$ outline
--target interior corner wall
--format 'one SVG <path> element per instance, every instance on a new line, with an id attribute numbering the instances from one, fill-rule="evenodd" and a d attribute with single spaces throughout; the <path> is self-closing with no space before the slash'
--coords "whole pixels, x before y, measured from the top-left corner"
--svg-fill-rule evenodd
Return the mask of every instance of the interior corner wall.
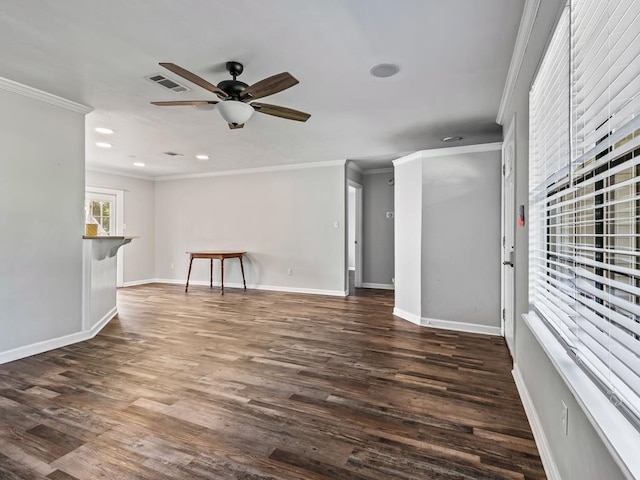
<path id="1" fill-rule="evenodd" d="M 244 264 L 248 287 L 278 290 L 344 295 L 346 288 L 346 254 L 345 250 L 346 184 L 344 165 L 335 165 L 230 175 L 160 181 L 156 182 L 156 274 L 159 280 L 184 283 L 188 268 L 188 251 L 214 249 L 248 251 Z M 191 281 L 209 285 L 209 263 L 202 260 L 194 260 Z M 243 285 L 238 263 L 232 260 L 225 262 L 225 285 Z M 214 270 L 214 282 L 219 281 L 217 266 Z"/>
<path id="2" fill-rule="evenodd" d="M 387 218 L 387 212 L 394 212 L 394 186 L 388 184 L 388 179 L 394 177 L 394 171 L 363 175 L 363 232 L 362 245 L 363 265 L 362 274 L 363 286 L 378 286 L 388 288 L 393 288 L 394 268 L 394 218 Z"/>
<path id="3" fill-rule="evenodd" d="M 156 278 L 155 271 L 155 181 L 107 173 L 86 171 L 86 186 L 100 187 L 120 190 L 124 190 L 124 221 L 126 228 L 124 234 L 138 237 L 121 250 L 124 260 L 124 286 L 152 281 Z"/>
<path id="4" fill-rule="evenodd" d="M 515 350 L 514 369 L 529 397 L 522 400 L 528 404 L 530 417 L 537 428 L 536 438 L 539 448 L 544 448 L 553 463 L 560 478 L 581 480 L 587 478 L 612 480 L 625 478 L 615 461 L 546 354 L 543 348 L 521 317 L 528 309 L 528 227 L 517 227 L 515 235 Z M 515 117 L 516 156 L 515 171 L 516 175 L 514 213 L 518 204 L 528 206 L 528 167 L 529 125 L 528 92 L 559 13 L 566 4 L 564 0 L 547 0 L 539 3 L 536 18 L 512 97 L 506 110 L 504 132 Z M 569 408 L 569 435 L 565 435 L 561 427 L 560 417 L 563 400 Z"/>
<path id="5" fill-rule="evenodd" d="M 394 314 L 415 323 L 420 323 L 421 315 L 421 258 L 422 192 L 422 162 L 420 156 L 413 159 L 394 162 L 394 204 L 395 208 L 394 223 L 394 242 L 395 262 L 394 266 L 395 286 L 395 299 Z"/>
<path id="6" fill-rule="evenodd" d="M 447 325 L 451 328 L 500 334 L 500 288 L 501 260 L 500 243 L 501 221 L 500 214 L 501 196 L 501 152 L 496 151 L 449 154 L 445 156 L 429 156 L 422 160 L 422 273 L 422 316 L 427 323 Z"/>
<path id="7" fill-rule="evenodd" d="M 14 93 L 0 90 L 0 142 L 3 152 L 0 158 L 0 224 L 3 234 L 0 264 L 0 353 L 69 335 L 82 330 L 82 249 L 84 194 L 84 115 Z"/>

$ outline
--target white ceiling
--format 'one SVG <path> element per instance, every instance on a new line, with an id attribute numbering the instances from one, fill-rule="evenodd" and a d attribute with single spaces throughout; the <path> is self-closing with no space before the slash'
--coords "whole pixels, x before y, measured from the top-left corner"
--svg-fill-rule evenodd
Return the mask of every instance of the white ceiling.
<path id="1" fill-rule="evenodd" d="M 86 141 L 87 168 L 150 177 L 357 158 L 363 168 L 379 168 L 403 153 L 446 146 L 439 139 L 450 134 L 465 137 L 458 145 L 500 141 L 502 131 L 495 121 L 525 0 L 117 0 L 0 0 L 0 76 L 95 108 L 87 117 Z M 286 70 L 301 82 L 297 86 L 259 101 L 306 111 L 312 115 L 306 124 L 257 113 L 241 130 L 230 130 L 217 112 L 187 107 L 155 107 L 149 101 L 216 99 L 214 95 L 159 67 L 158 62 L 173 62 L 214 83 L 230 78 L 223 66 L 228 59 L 243 62 L 246 69 L 239 79 L 249 84 Z M 143 77 L 159 72 L 192 88 L 188 93 L 176 94 L 149 82 Z M 371 77 L 369 70 L 378 63 L 396 63 L 401 73 L 386 79 Z M 98 126 L 110 127 L 117 132 L 108 139 L 114 147 L 105 151 L 94 144 L 106 137 L 93 131 Z M 197 153 L 210 154 L 210 161 L 195 160 Z M 185 156 L 168 157 L 164 151 L 177 151 Z M 133 167 L 133 161 L 145 162 L 146 168 Z"/>

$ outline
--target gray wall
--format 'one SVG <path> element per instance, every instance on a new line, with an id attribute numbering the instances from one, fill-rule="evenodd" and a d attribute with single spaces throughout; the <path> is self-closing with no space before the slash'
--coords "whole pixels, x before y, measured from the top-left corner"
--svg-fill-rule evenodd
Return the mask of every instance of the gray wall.
<path id="1" fill-rule="evenodd" d="M 393 286 L 392 279 L 394 275 L 394 218 L 386 218 L 386 212 L 394 212 L 394 186 L 388 185 L 387 180 L 393 177 L 393 169 L 389 171 L 363 175 L 363 237 L 362 241 L 363 257 L 363 286 Z"/>
<path id="2" fill-rule="evenodd" d="M 257 287 L 321 293 L 344 294 L 347 287 L 346 282 L 345 220 L 346 216 L 345 165 L 319 167 L 190 179 L 160 181 L 156 183 L 156 275 L 159 279 L 184 282 L 187 274 L 188 260 L 187 251 L 209 249 L 240 249 L 249 252 L 245 265 L 247 284 Z M 225 264 L 225 284 L 242 283 L 239 266 L 233 260 Z M 191 280 L 208 282 L 208 262 L 195 260 Z M 286 274 L 290 267 L 293 275 Z"/>
<path id="3" fill-rule="evenodd" d="M 52 105 L 0 90 L 0 144 L 3 152 L 0 158 L 0 227 L 3 233 L 0 257 L 0 352 L 60 337 L 80 331 L 82 327 L 82 252 L 84 185 L 84 116 Z"/>
<path id="4" fill-rule="evenodd" d="M 124 222 L 127 227 L 124 235 L 139 236 L 121 250 L 123 257 L 125 286 L 140 282 L 151 281 L 156 278 L 155 271 L 155 181 L 98 172 L 86 171 L 86 185 L 90 186 L 124 190 Z"/>
<path id="5" fill-rule="evenodd" d="M 515 367 L 519 372 L 529 394 L 543 433 L 549 445 L 551 454 L 562 479 L 603 479 L 612 480 L 624 477 L 615 464 L 611 455 L 596 433 L 570 391 L 521 317 L 528 309 L 528 228 L 516 228 L 515 243 L 516 258 L 515 267 Z M 549 37 L 560 10 L 565 4 L 565 0 L 548 0 L 541 2 L 512 98 L 508 106 L 505 117 L 504 132 L 516 113 L 516 176 L 514 212 L 517 205 L 528 205 L 528 92 Z M 562 401 L 567 403 L 570 410 L 569 435 L 565 436 L 559 427 Z"/>
<path id="6" fill-rule="evenodd" d="M 490 151 L 431 157 L 422 159 L 422 317 L 434 319 L 500 328 L 500 224 L 501 166 L 500 151 Z"/>

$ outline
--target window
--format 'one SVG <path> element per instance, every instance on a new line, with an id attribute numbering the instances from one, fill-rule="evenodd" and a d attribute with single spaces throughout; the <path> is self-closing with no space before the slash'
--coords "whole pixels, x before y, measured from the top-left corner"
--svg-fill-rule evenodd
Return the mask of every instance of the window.
<path id="1" fill-rule="evenodd" d="M 633 26 L 640 22 L 640 2 L 633 0 L 613 0 L 606 2 L 587 0 L 573 0 L 559 21 L 530 92 L 530 304 L 610 399 L 634 422 L 640 425 L 640 29 Z"/>
<path id="2" fill-rule="evenodd" d="M 112 209 L 111 201 L 88 199 L 85 208 L 88 213 L 91 220 L 98 224 L 98 229 L 101 235 L 111 235 L 112 231 L 112 223 L 111 221 L 112 217 L 111 213 Z"/>

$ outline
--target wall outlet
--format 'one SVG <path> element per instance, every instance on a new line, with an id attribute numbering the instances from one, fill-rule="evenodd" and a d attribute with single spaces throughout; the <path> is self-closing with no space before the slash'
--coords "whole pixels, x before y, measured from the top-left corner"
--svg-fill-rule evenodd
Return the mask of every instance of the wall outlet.
<path id="1" fill-rule="evenodd" d="M 391 280 L 392 284 L 395 284 L 395 277 L 392 277 Z"/>
<path id="2" fill-rule="evenodd" d="M 564 401 L 562 401 L 562 410 L 561 417 L 563 429 L 565 436 L 568 436 L 568 407 Z"/>
<path id="3" fill-rule="evenodd" d="M 386 212 L 386 218 L 390 219 L 394 218 L 394 212 Z"/>
<path id="4" fill-rule="evenodd" d="M 335 229 L 338 229 L 339 227 L 339 222 L 337 221 L 335 221 L 333 226 L 334 226 Z"/>
<path id="5" fill-rule="evenodd" d="M 170 266 L 171 269 L 174 269 L 174 263 L 171 263 Z"/>
<path id="6" fill-rule="evenodd" d="M 292 268 L 288 268 L 287 273 L 288 276 L 292 276 L 293 272 L 292 274 Z"/>

